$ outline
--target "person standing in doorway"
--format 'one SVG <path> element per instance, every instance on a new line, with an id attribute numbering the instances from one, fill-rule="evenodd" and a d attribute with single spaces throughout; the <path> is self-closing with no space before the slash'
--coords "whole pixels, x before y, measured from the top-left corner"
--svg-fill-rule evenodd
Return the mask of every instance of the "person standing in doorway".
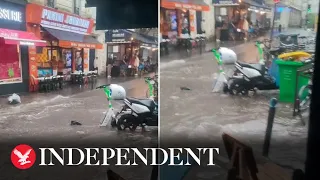
<path id="1" fill-rule="evenodd" d="M 244 40 L 247 40 L 248 38 L 249 24 L 249 22 L 248 22 L 246 17 L 244 17 L 243 24 L 243 30 L 245 37 L 244 35 Z"/>
<path id="2" fill-rule="evenodd" d="M 113 64 L 113 55 L 111 55 L 107 60 L 107 77 L 110 78 L 111 78 L 111 72 Z"/>
<path id="3" fill-rule="evenodd" d="M 223 17 L 219 16 L 218 17 L 215 24 L 216 30 L 216 41 L 219 42 L 220 42 L 221 32 L 221 30 L 223 26 L 222 18 Z"/>
<path id="4" fill-rule="evenodd" d="M 138 76 L 139 66 L 140 65 L 140 61 L 138 53 L 136 53 L 135 58 L 134 64 L 135 70 L 135 76 Z"/>
<path id="5" fill-rule="evenodd" d="M 94 69 L 97 73 L 98 75 L 98 63 L 99 61 L 97 56 L 94 61 Z"/>
<path id="6" fill-rule="evenodd" d="M 83 70 L 82 63 L 83 65 L 83 60 L 81 56 L 81 53 L 77 53 L 76 59 L 77 65 L 77 71 L 82 71 Z"/>
<path id="7" fill-rule="evenodd" d="M 281 33 L 282 27 L 282 25 L 280 23 L 278 27 L 278 32 Z"/>

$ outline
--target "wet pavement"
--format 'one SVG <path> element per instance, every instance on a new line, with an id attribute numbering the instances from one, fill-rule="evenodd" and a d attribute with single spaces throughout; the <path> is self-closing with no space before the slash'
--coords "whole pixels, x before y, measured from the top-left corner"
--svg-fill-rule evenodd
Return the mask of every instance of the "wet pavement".
<path id="1" fill-rule="evenodd" d="M 92 179 L 105 179 L 107 169 L 110 167 L 100 166 L 93 167 L 79 166 L 71 168 L 34 168 L 26 173 L 18 172 L 11 164 L 9 154 L 17 143 L 23 143 L 30 144 L 33 148 L 46 146 L 55 147 L 157 147 L 158 135 L 157 127 L 148 127 L 144 133 L 139 127 L 135 132 L 120 132 L 110 127 L 99 127 L 100 120 L 108 110 L 108 102 L 103 90 L 93 90 L 89 87 L 69 87 L 60 91 L 49 93 L 37 93 L 21 96 L 22 104 L 16 105 L 6 105 L 6 97 L 1 97 L 0 120 L 0 159 L 0 179 L 49 179 L 49 174 L 52 179 L 81 179 L 85 180 Z M 108 80 L 103 78 L 98 81 L 97 86 L 102 84 L 115 83 L 123 86 L 126 90 L 127 96 L 141 98 L 145 97 L 147 86 L 142 78 L 118 79 L 114 79 Z M 111 167 L 111 168 L 127 179 L 148 179 L 152 167 L 117 167 Z M 113 101 L 114 110 L 119 110 L 123 101 Z M 82 124 L 78 126 L 71 126 L 70 121 L 76 121 Z"/>
<path id="2" fill-rule="evenodd" d="M 269 39 L 271 35 L 271 32 L 267 32 L 265 36 L 261 37 L 258 37 L 252 40 L 246 41 L 231 41 L 211 42 L 207 42 L 205 48 L 203 48 L 200 54 L 200 49 L 193 49 L 190 57 L 185 57 L 185 55 L 175 50 L 170 51 L 170 54 L 161 56 L 160 61 L 161 62 L 169 62 L 176 59 L 200 58 L 204 55 L 208 54 L 213 48 L 222 47 L 231 47 L 241 49 L 239 50 L 240 52 L 242 48 L 243 50 L 246 43 L 247 44 L 254 41 L 258 39 L 262 40 L 266 38 Z M 283 31 L 282 30 L 281 34 L 298 34 L 301 36 L 307 36 L 307 37 L 311 36 L 315 36 L 315 32 L 299 28 L 290 28 Z M 277 37 L 280 33 L 278 31 L 274 31 L 273 37 Z M 278 42 L 274 42 L 274 46 L 278 46 Z M 316 46 L 312 47 L 315 48 L 315 47 Z"/>
<path id="3" fill-rule="evenodd" d="M 104 114 L 107 110 L 108 104 L 107 100 L 103 91 L 94 89 L 90 87 L 69 87 L 59 91 L 47 93 L 38 93 L 27 95 L 22 95 L 21 98 L 22 104 L 16 105 L 9 105 L 5 102 L 8 100 L 4 97 L 1 98 L 0 119 L 0 139 L 31 136 L 36 137 L 48 138 L 53 136 L 57 137 L 73 137 L 73 136 L 85 139 L 105 138 L 115 136 L 114 138 L 125 138 L 129 133 L 124 133 L 122 137 L 118 135 L 116 130 L 101 128 L 99 128 L 99 123 Z M 112 79 L 108 80 L 103 78 L 99 80 L 96 86 L 102 85 L 103 84 L 114 83 L 121 85 L 126 89 L 127 96 L 132 97 L 144 97 L 146 93 L 147 87 L 143 78 L 136 77 L 138 78 L 122 79 Z M 147 141 L 152 141 L 157 139 L 157 132 L 150 131 L 145 136 Z M 113 101 L 113 106 L 118 110 L 122 104 L 122 101 Z M 77 121 L 83 124 L 82 126 L 71 126 L 69 125 L 72 120 Z"/>
<path id="4" fill-rule="evenodd" d="M 160 93 L 161 103 L 160 114 L 161 118 L 160 133 L 160 144 L 163 146 L 170 146 L 180 144 L 186 146 L 191 146 L 208 145 L 220 147 L 222 156 L 226 157 L 221 137 L 222 133 L 227 133 L 250 145 L 254 148 L 255 154 L 258 158 L 262 153 L 262 146 L 266 129 L 269 101 L 273 97 L 278 97 L 278 91 L 260 92 L 254 95 L 248 97 L 238 96 L 233 96 L 217 93 L 212 93 L 213 79 L 218 70 L 217 64 L 213 58 L 213 53 L 206 53 L 201 56 L 184 59 L 178 59 L 165 62 L 160 62 Z M 292 118 L 292 109 L 291 105 L 285 104 L 279 104 L 277 110 L 275 121 L 273 127 L 270 154 L 270 158 L 272 161 L 291 168 L 303 168 L 305 159 L 307 132 L 307 127 L 302 126 L 299 119 Z M 246 62 L 258 62 L 257 55 L 258 53 L 253 43 L 248 43 L 230 48 L 237 53 L 239 60 Z M 226 173 L 225 169 L 217 167 L 213 168 L 198 168 L 199 172 L 207 173 L 207 175 L 202 176 L 198 173 L 193 174 L 193 179 L 222 179 Z M 192 90 L 181 90 L 180 87 L 187 87 Z M 232 70 L 232 64 L 231 67 L 227 66 L 225 70 Z"/>

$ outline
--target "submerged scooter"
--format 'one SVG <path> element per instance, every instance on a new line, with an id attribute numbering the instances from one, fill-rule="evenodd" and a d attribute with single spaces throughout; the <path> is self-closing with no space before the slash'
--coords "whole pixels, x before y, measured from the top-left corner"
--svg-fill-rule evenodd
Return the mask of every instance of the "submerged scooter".
<path id="1" fill-rule="evenodd" d="M 124 99 L 124 104 L 121 110 L 114 116 L 116 117 L 112 119 L 111 123 L 112 127 L 117 127 L 119 131 L 120 130 L 122 131 L 128 128 L 131 131 L 135 131 L 138 126 L 142 127 L 143 128 L 146 126 L 158 126 L 158 104 L 154 101 L 153 96 L 154 98 L 153 91 L 150 91 L 150 98 L 145 99 L 129 98 L 128 97 Z"/>
<path id="2" fill-rule="evenodd" d="M 224 84 L 224 86 L 223 90 L 225 93 L 229 93 L 233 95 L 236 94 L 248 95 L 249 91 L 251 91 L 256 92 L 257 88 L 259 90 L 275 90 L 280 88 L 277 86 L 275 78 L 269 75 L 268 73 L 268 69 L 265 65 L 264 59 L 263 56 L 263 46 L 262 42 L 258 41 L 256 41 L 256 46 L 258 47 L 259 53 L 260 62 L 256 64 L 250 64 L 237 61 L 235 64 L 236 69 L 233 76 L 229 78 L 227 83 Z"/>

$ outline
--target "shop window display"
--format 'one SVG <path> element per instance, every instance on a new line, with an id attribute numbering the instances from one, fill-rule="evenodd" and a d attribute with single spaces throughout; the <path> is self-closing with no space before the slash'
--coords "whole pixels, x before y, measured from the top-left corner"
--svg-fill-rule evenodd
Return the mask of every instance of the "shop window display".
<path id="1" fill-rule="evenodd" d="M 165 15 L 166 13 L 165 18 L 165 20 L 168 27 L 167 28 L 168 34 L 168 38 L 171 39 L 176 39 L 178 34 L 178 28 L 177 15 L 176 10 L 166 10 Z"/>
<path id="2" fill-rule="evenodd" d="M 20 55 L 20 51 L 19 46 L 15 45 L 12 45 L 0 44 L 0 55 L 1 53 L 0 60 L 0 84 L 19 83 L 23 82 L 22 81 L 21 62 Z"/>
<path id="3" fill-rule="evenodd" d="M 43 48 L 38 48 L 36 57 L 38 66 L 38 75 L 39 77 L 43 77 L 55 75 L 61 75 L 70 74 L 72 71 L 72 53 L 71 49 L 58 49 L 49 47 L 45 47 Z"/>

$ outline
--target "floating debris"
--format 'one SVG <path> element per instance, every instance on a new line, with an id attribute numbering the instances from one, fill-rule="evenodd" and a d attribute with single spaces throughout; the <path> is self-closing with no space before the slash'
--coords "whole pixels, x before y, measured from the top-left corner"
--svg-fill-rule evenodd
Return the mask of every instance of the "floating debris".
<path id="1" fill-rule="evenodd" d="M 75 121 L 71 121 L 70 125 L 83 125 L 79 122 Z"/>
<path id="2" fill-rule="evenodd" d="M 184 87 L 180 87 L 181 90 L 192 90 L 190 88 Z"/>

